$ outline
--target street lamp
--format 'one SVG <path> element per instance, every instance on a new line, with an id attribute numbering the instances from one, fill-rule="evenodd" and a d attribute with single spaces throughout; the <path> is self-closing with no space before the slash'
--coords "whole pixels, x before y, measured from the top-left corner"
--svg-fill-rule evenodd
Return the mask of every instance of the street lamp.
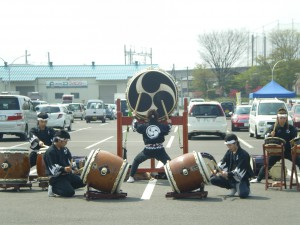
<path id="1" fill-rule="evenodd" d="M 7 67 L 8 71 L 8 80 L 9 78 L 8 87 L 8 91 L 10 94 L 10 81 L 11 71 L 11 67 L 14 63 L 14 62 L 23 57 L 24 57 L 30 56 L 30 54 L 26 54 L 21 56 L 20 56 L 16 58 L 9 64 L 7 64 L 7 63 L 4 59 L 0 57 L 0 59 L 4 62 L 4 66 Z"/>
<path id="2" fill-rule="evenodd" d="M 272 82 L 274 77 L 273 72 L 274 70 L 276 65 L 280 62 L 283 61 L 285 61 L 285 59 L 281 59 L 283 60 L 280 60 L 276 62 L 271 70 L 272 72 Z"/>

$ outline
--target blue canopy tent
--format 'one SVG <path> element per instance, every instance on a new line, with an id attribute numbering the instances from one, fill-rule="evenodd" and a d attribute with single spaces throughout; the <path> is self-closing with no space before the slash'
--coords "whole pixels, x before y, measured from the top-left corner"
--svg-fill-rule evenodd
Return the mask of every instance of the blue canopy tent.
<path id="1" fill-rule="evenodd" d="M 289 91 L 277 83 L 273 80 L 272 81 L 265 85 L 264 87 L 257 91 L 253 93 L 250 93 L 249 96 L 250 99 L 255 98 L 276 98 L 274 97 L 281 98 L 292 98 L 296 97 L 296 93 L 291 91 Z"/>

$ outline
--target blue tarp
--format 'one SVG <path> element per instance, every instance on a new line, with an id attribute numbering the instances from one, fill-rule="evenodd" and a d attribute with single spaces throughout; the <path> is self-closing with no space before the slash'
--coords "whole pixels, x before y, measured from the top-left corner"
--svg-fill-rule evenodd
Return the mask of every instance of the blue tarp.
<path id="1" fill-rule="evenodd" d="M 265 85 L 264 87 L 257 91 L 249 94 L 249 98 L 276 98 L 274 97 L 281 98 L 292 98 L 296 97 L 296 93 L 288 90 L 283 87 L 277 83 L 273 80 L 272 81 Z"/>

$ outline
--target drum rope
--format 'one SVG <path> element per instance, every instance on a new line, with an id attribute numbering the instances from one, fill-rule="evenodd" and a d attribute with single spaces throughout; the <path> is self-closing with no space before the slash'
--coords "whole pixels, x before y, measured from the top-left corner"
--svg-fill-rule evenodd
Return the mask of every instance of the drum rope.
<path id="1" fill-rule="evenodd" d="M 127 147 L 126 149 L 127 142 L 127 138 L 129 130 L 129 126 L 127 125 L 125 136 L 123 146 L 123 159 L 126 160 L 127 158 Z"/>

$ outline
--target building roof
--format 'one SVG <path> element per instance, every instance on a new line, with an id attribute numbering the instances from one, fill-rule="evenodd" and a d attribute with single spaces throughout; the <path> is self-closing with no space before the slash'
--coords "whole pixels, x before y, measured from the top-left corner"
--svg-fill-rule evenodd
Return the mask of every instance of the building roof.
<path id="1" fill-rule="evenodd" d="M 127 80 L 127 79 L 140 71 L 150 68 L 158 68 L 158 65 L 142 64 L 134 65 L 59 65 L 55 66 L 45 65 L 15 65 L 6 67 L 4 66 L 0 66 L 0 78 L 4 81 L 33 81 L 39 78 L 94 78 L 97 80 Z"/>

